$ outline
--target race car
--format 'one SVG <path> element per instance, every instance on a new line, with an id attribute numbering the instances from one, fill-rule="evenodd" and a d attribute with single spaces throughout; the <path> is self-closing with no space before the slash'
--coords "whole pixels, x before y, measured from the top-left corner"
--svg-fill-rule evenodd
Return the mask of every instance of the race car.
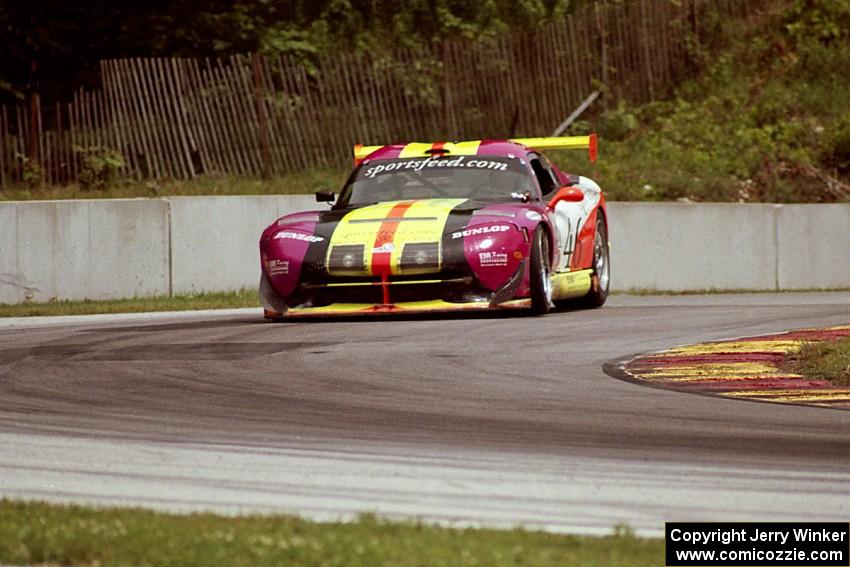
<path id="1" fill-rule="evenodd" d="M 355 167 L 338 196 L 330 192 L 317 192 L 316 201 L 331 204 L 327 210 L 289 214 L 277 220 L 263 232 L 260 240 L 261 278 L 259 294 L 266 318 L 277 319 L 291 316 L 340 315 L 469 309 L 525 309 L 540 316 L 565 303 L 597 308 L 605 303 L 609 290 L 610 270 L 606 204 L 601 188 L 590 178 L 562 173 L 540 150 L 562 148 L 587 149 L 592 162 L 598 153 L 595 133 L 588 136 L 354 146 Z"/>

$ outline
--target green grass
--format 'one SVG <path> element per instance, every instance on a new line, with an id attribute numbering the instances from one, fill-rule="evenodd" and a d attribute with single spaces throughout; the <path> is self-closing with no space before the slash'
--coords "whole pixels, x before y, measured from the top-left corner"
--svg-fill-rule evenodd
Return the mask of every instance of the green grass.
<path id="1" fill-rule="evenodd" d="M 157 566 L 242 566 L 259 567 L 267 565 L 371 567 L 382 566 L 489 566 L 533 566 L 586 567 L 605 566 L 656 567 L 664 564 L 663 540 L 635 538 L 628 529 L 616 529 L 608 537 L 581 537 L 522 530 L 456 529 L 406 522 L 390 522 L 367 515 L 352 523 L 318 523 L 287 516 L 223 517 L 209 514 L 171 515 L 136 509 L 102 509 L 0 500 L 0 562 L 18 564 Z"/>
<path id="2" fill-rule="evenodd" d="M 345 181 L 348 171 L 331 169 L 313 169 L 269 179 L 256 179 L 232 177 L 219 177 L 207 176 L 185 181 L 173 180 L 146 180 L 138 181 L 124 180 L 115 182 L 103 190 L 86 190 L 78 185 L 31 187 L 21 184 L 0 189 L 0 200 L 49 200 L 72 199 L 127 198 L 149 198 L 172 196 L 261 195 L 296 194 L 312 193 L 319 190 L 327 190 L 338 191 Z"/>
<path id="3" fill-rule="evenodd" d="M 837 386 L 850 386 L 850 337 L 836 341 L 822 341 L 805 344 L 800 351 L 790 362 L 791 368 L 809 378 L 816 379 L 825 379 Z"/>
<path id="4" fill-rule="evenodd" d="M 142 297 L 127 299 L 108 300 L 56 301 L 44 303 L 0 304 L 0 317 L 19 317 L 122 313 L 218 309 L 248 307 L 259 307 L 259 299 L 256 290 L 243 290 L 238 292 L 215 292 L 167 297 Z"/>
<path id="5" fill-rule="evenodd" d="M 42 303 L 0 304 L 0 318 L 7 317 L 57 316 L 72 315 L 174 311 L 259 307 L 259 299 L 255 290 L 244 290 L 237 292 L 213 292 L 166 297 L 162 296 L 107 300 L 54 301 Z M 634 289 L 629 291 L 613 292 L 612 295 L 663 296 L 707 295 L 750 293 L 800 293 L 830 291 L 849 291 L 845 289 L 822 289 L 783 291 L 769 290 L 709 290 L 671 291 L 640 289 Z"/>

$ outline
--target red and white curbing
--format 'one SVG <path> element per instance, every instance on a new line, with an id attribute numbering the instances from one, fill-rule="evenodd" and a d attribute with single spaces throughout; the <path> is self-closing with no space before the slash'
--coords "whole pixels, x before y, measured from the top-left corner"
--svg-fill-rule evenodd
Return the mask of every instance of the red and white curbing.
<path id="1" fill-rule="evenodd" d="M 850 325 L 823 329 L 812 329 L 727 341 L 706 343 L 676 348 L 636 358 L 625 365 L 624 370 L 632 379 L 655 386 L 688 392 L 713 395 L 730 398 L 845 409 L 850 409 L 850 387 L 838 387 L 825 380 L 812 380 L 782 368 L 786 357 L 799 351 L 803 344 L 818 341 L 833 341 L 850 336 Z"/>

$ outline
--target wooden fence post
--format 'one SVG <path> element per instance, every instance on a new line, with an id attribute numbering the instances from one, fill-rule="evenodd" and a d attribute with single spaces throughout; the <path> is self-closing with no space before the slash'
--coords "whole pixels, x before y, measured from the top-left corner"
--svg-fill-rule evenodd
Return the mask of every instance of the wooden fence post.
<path id="1" fill-rule="evenodd" d="M 252 61 L 254 85 L 254 95 L 258 125 L 259 144 L 261 149 L 262 161 L 262 174 L 264 178 L 269 178 L 271 174 L 271 158 L 269 138 L 269 129 L 268 118 L 263 100 L 264 98 L 264 92 L 261 67 L 263 63 L 259 54 L 253 53 L 251 56 Z"/>
<path id="2" fill-rule="evenodd" d="M 603 1 L 595 3 L 595 9 L 597 32 L 600 39 L 601 53 L 601 81 L 607 90 L 609 82 L 608 71 L 608 52 L 606 30 L 601 12 L 602 9 L 605 9 L 605 2 Z M 608 103 L 608 97 L 603 97 L 604 105 L 607 109 Z"/>
<path id="3" fill-rule="evenodd" d="M 257 53 L 213 62 L 167 59 L 127 59 L 102 62 L 103 91 L 77 90 L 65 113 L 58 104 L 53 125 L 51 111 L 44 115 L 37 88 L 33 87 L 26 103 L 2 110 L 0 124 L 0 186 L 15 182 L 38 165 L 48 183 L 74 182 L 79 176 L 79 160 L 74 147 L 115 146 L 125 155 L 127 176 L 190 178 L 205 172 L 263 176 L 321 165 L 348 165 L 350 143 L 390 143 L 406 140 L 476 138 L 549 132 L 568 110 L 578 104 L 596 79 L 606 85 L 606 107 L 618 97 L 636 103 L 654 99 L 679 78 L 688 66 L 687 56 L 699 57 L 704 39 L 704 0 L 644 0 L 629 2 L 600 1 L 580 8 L 561 22 L 548 24 L 534 34 L 518 32 L 481 45 L 449 40 L 432 47 L 428 55 L 400 47 L 380 58 L 371 55 L 323 56 L 310 68 L 283 56 L 268 61 Z M 739 16 L 751 9 L 729 0 L 713 4 L 723 14 Z"/>

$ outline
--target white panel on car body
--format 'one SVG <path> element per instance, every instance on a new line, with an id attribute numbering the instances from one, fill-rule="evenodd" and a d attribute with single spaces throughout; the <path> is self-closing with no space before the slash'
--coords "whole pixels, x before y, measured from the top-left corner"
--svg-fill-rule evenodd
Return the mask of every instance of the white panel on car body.
<path id="1" fill-rule="evenodd" d="M 555 206 L 554 213 L 554 222 L 557 232 L 556 238 L 560 251 L 560 260 L 556 271 L 568 271 L 571 258 L 575 250 L 577 237 L 590 215 L 600 202 L 601 189 L 597 183 L 587 177 L 579 176 L 577 186 L 584 194 L 584 200 L 578 203 L 562 201 Z"/>

